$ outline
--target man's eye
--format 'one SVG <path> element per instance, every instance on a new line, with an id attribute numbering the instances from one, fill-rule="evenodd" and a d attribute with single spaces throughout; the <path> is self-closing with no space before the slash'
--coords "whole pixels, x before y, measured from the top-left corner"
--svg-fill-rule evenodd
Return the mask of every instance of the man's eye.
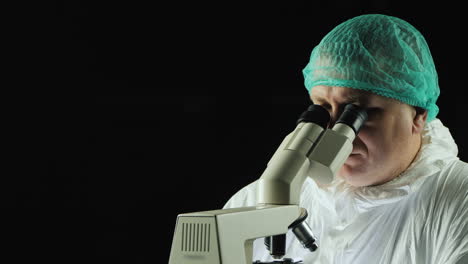
<path id="1" fill-rule="evenodd" d="M 331 109 L 332 111 L 332 106 L 331 105 L 327 103 L 324 103 L 320 105 L 325 108 L 325 109 L 330 111 Z"/>
<path id="2" fill-rule="evenodd" d="M 370 108 L 366 108 L 366 111 L 370 119 L 371 115 L 372 116 L 378 115 L 381 111 L 382 109 L 374 107 L 372 109 L 372 107 Z"/>

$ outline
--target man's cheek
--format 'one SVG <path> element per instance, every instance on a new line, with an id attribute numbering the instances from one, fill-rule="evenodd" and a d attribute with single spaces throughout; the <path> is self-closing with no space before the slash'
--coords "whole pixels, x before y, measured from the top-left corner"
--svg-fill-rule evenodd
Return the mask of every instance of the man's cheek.
<path id="1" fill-rule="evenodd" d="M 367 141 L 367 138 L 365 133 L 359 133 L 355 138 L 353 142 L 353 151 L 356 152 L 364 152 L 361 154 L 365 154 L 366 151 L 367 153 L 367 149 L 368 149 L 365 142 Z"/>

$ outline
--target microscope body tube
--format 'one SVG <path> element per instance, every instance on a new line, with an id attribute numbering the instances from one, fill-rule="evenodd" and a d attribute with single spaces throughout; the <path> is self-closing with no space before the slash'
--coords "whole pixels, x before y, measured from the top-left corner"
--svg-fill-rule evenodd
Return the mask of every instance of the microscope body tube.
<path id="1" fill-rule="evenodd" d="M 301 122 L 296 127 L 296 129 L 287 136 L 285 138 L 268 163 L 267 167 L 260 178 L 258 184 L 258 188 L 257 192 L 259 204 L 278 204 L 280 205 L 293 204 L 299 205 L 300 192 L 308 171 L 310 163 L 308 159 L 309 152 L 322 133 L 324 129 L 320 126 L 314 123 L 308 122 Z"/>
<path id="2" fill-rule="evenodd" d="M 292 133 L 287 136 L 268 163 L 267 167 L 258 181 L 258 204 L 298 204 L 302 186 L 307 176 L 311 177 L 319 184 L 329 184 L 334 178 L 337 172 L 342 166 L 352 151 L 352 143 L 356 135 L 354 129 L 343 123 L 336 123 L 333 128 L 325 130 L 321 127 L 313 123 L 300 123 Z"/>
<path id="3" fill-rule="evenodd" d="M 351 153 L 353 147 L 352 143 L 356 135 L 356 134 L 353 128 L 343 123 L 338 123 L 334 125 L 332 129 L 328 129 L 323 133 L 318 142 L 314 146 L 313 150 L 309 153 L 308 158 L 311 163 L 310 169 L 307 174 L 319 184 L 330 184 L 338 171 L 343 165 Z"/>

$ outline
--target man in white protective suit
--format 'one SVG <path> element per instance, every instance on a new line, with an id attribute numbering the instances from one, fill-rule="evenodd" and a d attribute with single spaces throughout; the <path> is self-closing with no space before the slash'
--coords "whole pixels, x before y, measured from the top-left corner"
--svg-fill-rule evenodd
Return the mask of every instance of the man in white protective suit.
<path id="1" fill-rule="evenodd" d="M 436 101 L 440 93 L 437 75 L 428 45 L 420 32 L 404 20 L 386 15 L 370 14 L 355 17 L 342 23 L 329 32 L 313 50 L 309 62 L 303 71 L 306 86 L 313 102 L 326 108 L 332 117 L 331 126 L 348 103 L 354 103 L 366 109 L 369 117 L 353 142 L 353 151 L 330 185 L 320 185 L 308 177 L 303 186 L 299 205 L 309 211 L 307 220 L 318 241 L 319 248 L 313 253 L 305 249 L 291 232 L 287 233 L 286 257 L 306 264 L 353 263 L 362 264 L 369 263 L 468 264 L 468 165 L 457 157 L 458 149 L 449 131 L 437 117 L 438 109 Z M 257 205 L 256 190 L 257 182 L 253 182 L 239 191 L 226 203 L 225 208 L 252 206 Z M 273 260 L 266 249 L 263 239 L 257 239 L 254 243 L 254 260 L 268 262 Z"/>

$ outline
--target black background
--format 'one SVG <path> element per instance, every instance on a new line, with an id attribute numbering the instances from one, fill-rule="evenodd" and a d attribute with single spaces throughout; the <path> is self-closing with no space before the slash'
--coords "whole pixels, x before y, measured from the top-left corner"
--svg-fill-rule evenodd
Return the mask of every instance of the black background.
<path id="1" fill-rule="evenodd" d="M 28 51 L 31 57 L 27 65 L 37 73 L 36 93 L 27 93 L 16 110 L 26 114 L 21 118 L 20 151 L 25 158 L 17 169 L 19 176 L 10 184 L 3 185 L 1 204 L 7 218 L 4 252 L 13 254 L 18 261 L 25 259 L 58 263 L 84 262 L 99 263 L 167 263 L 177 214 L 221 208 L 231 195 L 260 176 L 267 162 L 282 140 L 295 126 L 296 117 L 310 104 L 301 71 L 307 63 L 311 50 L 327 32 L 346 19 L 365 13 L 379 13 L 392 15 L 405 19 L 421 31 L 429 44 L 439 75 L 441 93 L 438 103 L 440 110 L 439 117 L 450 130 L 459 146 L 461 159 L 465 160 L 464 113 L 466 81 L 465 50 L 466 15 L 463 7 L 439 3 L 400 1 L 331 1 L 285 1 L 276 4 L 244 3 L 233 1 L 205 4 L 176 1 L 171 3 L 103 1 L 74 1 L 58 2 L 48 7 L 49 12 L 39 21 L 31 22 L 31 28 L 37 33 Z"/>

